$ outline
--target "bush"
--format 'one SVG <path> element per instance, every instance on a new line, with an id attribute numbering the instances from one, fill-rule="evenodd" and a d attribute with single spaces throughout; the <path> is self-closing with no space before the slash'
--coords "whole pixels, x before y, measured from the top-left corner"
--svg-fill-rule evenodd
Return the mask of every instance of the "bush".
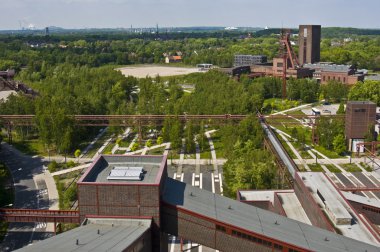
<path id="1" fill-rule="evenodd" d="M 51 172 L 52 173 L 57 171 L 59 167 L 58 163 L 54 160 L 48 165 L 48 169 L 50 173 Z"/>
<path id="2" fill-rule="evenodd" d="M 71 160 L 72 161 L 68 161 L 66 165 L 68 167 L 66 168 L 71 168 L 76 166 L 76 163 L 75 162 Z"/>

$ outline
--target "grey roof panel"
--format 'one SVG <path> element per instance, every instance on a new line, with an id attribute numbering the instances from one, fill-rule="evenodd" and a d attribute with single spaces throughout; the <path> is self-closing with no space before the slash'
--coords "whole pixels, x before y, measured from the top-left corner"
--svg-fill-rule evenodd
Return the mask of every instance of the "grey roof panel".
<path id="1" fill-rule="evenodd" d="M 42 241 L 36 243 L 18 250 L 17 251 L 21 252 L 60 251 L 73 251 L 77 252 L 92 251 L 123 251 L 127 248 L 149 229 L 150 229 L 150 221 L 138 222 L 132 223 L 133 222 L 123 225 L 116 225 L 112 226 L 111 223 L 107 224 L 90 224 L 79 227 Z M 79 245 L 75 245 L 78 238 Z M 98 235 L 98 229 L 100 232 Z"/>
<path id="2" fill-rule="evenodd" d="M 380 251 L 378 247 L 340 235 L 287 218 L 265 210 L 218 195 L 208 191 L 202 190 L 169 178 L 166 181 L 165 190 L 163 196 L 163 200 L 167 203 L 178 207 L 221 222 L 229 224 L 266 237 L 315 251 L 330 251 L 375 252 Z"/>

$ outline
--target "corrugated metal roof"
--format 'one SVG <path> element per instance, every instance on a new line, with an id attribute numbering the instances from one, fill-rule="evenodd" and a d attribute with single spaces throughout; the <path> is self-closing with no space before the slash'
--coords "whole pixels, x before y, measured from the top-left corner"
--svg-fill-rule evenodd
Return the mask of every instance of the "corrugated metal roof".
<path id="1" fill-rule="evenodd" d="M 337 251 L 368 252 L 380 252 L 378 247 L 355 240 L 315 227 L 281 216 L 271 212 L 267 211 L 203 190 L 188 185 L 169 178 L 166 181 L 165 190 L 162 200 L 169 204 L 221 222 L 244 229 L 251 232 L 266 236 L 271 239 L 277 240 L 313 251 L 328 251 L 333 252 Z"/>

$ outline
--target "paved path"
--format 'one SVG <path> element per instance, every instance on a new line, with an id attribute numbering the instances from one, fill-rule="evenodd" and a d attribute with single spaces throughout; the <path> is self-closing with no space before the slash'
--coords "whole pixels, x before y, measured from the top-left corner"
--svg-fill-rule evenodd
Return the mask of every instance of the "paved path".
<path id="1" fill-rule="evenodd" d="M 290 148 L 292 151 L 296 156 L 299 161 L 300 161 L 307 171 L 311 171 L 311 170 L 306 162 L 305 163 L 302 157 L 298 151 L 290 142 L 280 131 L 279 133 L 280 137 L 283 139 Z"/>
<path id="2" fill-rule="evenodd" d="M 131 131 L 131 129 L 129 126 L 124 132 L 123 134 L 119 136 L 121 140 L 122 140 L 126 139 L 129 135 Z M 120 144 L 116 143 L 111 152 L 113 153 L 111 154 L 115 154 L 115 152 L 119 149 L 119 145 Z"/>
<path id="3" fill-rule="evenodd" d="M 83 159 L 84 155 L 86 155 L 88 151 L 92 149 L 94 144 L 101 138 L 108 129 L 108 127 L 101 130 L 101 131 L 94 139 L 82 152 L 82 154 L 78 157 Z"/>
<path id="4" fill-rule="evenodd" d="M 114 137 L 114 134 L 112 134 L 110 138 L 106 140 L 106 141 L 98 150 L 92 158 L 92 160 L 94 160 L 100 155 L 101 155 L 104 150 L 107 146 L 109 144 L 110 144 Z"/>
<path id="5" fill-rule="evenodd" d="M 82 170 L 89 167 L 92 164 L 88 163 L 90 164 L 85 164 L 75 167 L 67 169 L 66 169 L 52 173 L 51 172 L 51 176 L 56 176 L 68 173 L 79 170 Z"/>
<path id="6" fill-rule="evenodd" d="M 215 149 L 212 138 L 211 139 L 211 134 L 215 132 L 216 132 L 216 130 L 213 130 L 205 132 L 205 134 L 208 140 L 210 147 L 212 159 L 212 161 L 214 168 L 215 173 L 218 174 L 218 167 L 216 161 L 217 157 L 216 159 L 216 154 Z"/>
<path id="7" fill-rule="evenodd" d="M 43 174 L 43 160 L 39 157 L 34 157 L 27 156 L 5 143 L 3 143 L 0 153 L 0 159 L 10 170 L 12 177 L 15 190 L 15 197 L 14 208 L 46 209 L 50 208 L 49 203 L 50 198 L 54 201 L 54 193 L 51 185 L 51 181 L 45 181 Z M 46 223 L 41 223 L 37 224 L 33 223 L 10 223 L 7 235 L 4 240 L 0 245 L 0 251 L 11 251 L 22 247 L 34 241 L 44 239 L 51 236 L 51 233 L 46 233 Z M 48 197 L 48 192 L 52 196 Z"/>
<path id="8" fill-rule="evenodd" d="M 287 112 L 295 111 L 301 109 L 311 106 L 312 106 L 311 102 L 310 104 L 306 104 L 302 105 L 289 109 L 281 111 L 274 113 L 272 113 L 272 115 L 276 115 L 283 114 Z"/>
<path id="9" fill-rule="evenodd" d="M 179 177 L 182 175 L 183 171 L 183 165 L 185 153 L 185 139 L 182 139 L 182 147 L 180 153 L 180 158 L 178 163 L 177 174 L 176 172 L 178 178 Z"/>

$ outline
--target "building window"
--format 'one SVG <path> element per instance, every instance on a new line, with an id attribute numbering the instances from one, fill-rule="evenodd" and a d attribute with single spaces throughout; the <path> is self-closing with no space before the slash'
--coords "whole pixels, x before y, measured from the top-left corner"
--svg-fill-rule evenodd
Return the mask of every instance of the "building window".
<path id="1" fill-rule="evenodd" d="M 283 67 L 283 63 L 282 62 L 278 62 L 277 65 L 277 67 Z"/>
<path id="2" fill-rule="evenodd" d="M 343 83 L 346 83 L 346 79 L 347 78 L 343 77 Z"/>
<path id="3" fill-rule="evenodd" d="M 216 225 L 216 230 L 226 233 L 226 228 L 224 226 Z"/>

